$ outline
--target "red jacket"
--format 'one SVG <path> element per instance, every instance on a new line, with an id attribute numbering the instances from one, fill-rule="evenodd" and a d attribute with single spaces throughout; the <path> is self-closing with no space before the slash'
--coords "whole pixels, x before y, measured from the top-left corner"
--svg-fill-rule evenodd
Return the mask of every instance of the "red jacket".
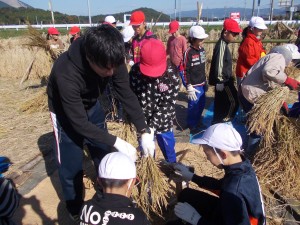
<path id="1" fill-rule="evenodd" d="M 261 53 L 266 53 L 264 49 L 261 41 L 250 31 L 249 30 L 245 39 L 240 46 L 238 50 L 239 56 L 237 61 L 236 70 L 236 76 L 241 78 L 245 76 L 245 75 L 248 71 L 261 57 Z"/>

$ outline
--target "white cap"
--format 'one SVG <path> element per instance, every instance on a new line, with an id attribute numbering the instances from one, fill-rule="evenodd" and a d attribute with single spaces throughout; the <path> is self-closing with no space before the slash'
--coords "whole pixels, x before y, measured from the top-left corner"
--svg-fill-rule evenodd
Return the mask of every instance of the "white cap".
<path id="1" fill-rule="evenodd" d="M 104 21 L 111 24 L 116 23 L 116 19 L 112 16 L 106 16 Z"/>
<path id="2" fill-rule="evenodd" d="M 136 167 L 134 162 L 126 155 L 122 153 L 118 152 L 114 152 L 106 155 L 101 161 L 99 166 L 98 173 L 99 178 L 116 179 L 125 179 L 123 180 L 129 179 L 136 178 Z"/>
<path id="3" fill-rule="evenodd" d="M 249 24 L 250 27 L 256 27 L 256 28 L 264 30 L 264 29 L 268 29 L 266 25 L 265 24 L 265 20 L 264 22 L 263 18 L 259 17 L 251 17 Z"/>
<path id="4" fill-rule="evenodd" d="M 300 54 L 298 50 L 298 47 L 294 44 L 286 44 L 282 46 L 284 47 L 290 51 L 292 55 L 292 59 L 300 59 Z"/>
<path id="5" fill-rule="evenodd" d="M 204 144 L 221 150 L 230 151 L 241 151 L 242 145 L 242 139 L 239 133 L 231 126 L 225 123 L 219 123 L 211 126 L 204 132 L 202 137 L 200 138 L 194 139 L 193 138 L 192 143 L 197 144 Z"/>
<path id="6" fill-rule="evenodd" d="M 197 25 L 196 26 L 192 26 L 189 31 L 189 36 L 193 38 L 202 39 L 204 39 L 208 37 L 208 36 L 205 32 L 205 31 L 201 26 Z"/>
<path id="7" fill-rule="evenodd" d="M 130 26 L 126 26 L 121 32 L 121 33 L 123 37 L 124 42 L 128 42 L 134 35 L 134 31 L 131 25 Z"/>

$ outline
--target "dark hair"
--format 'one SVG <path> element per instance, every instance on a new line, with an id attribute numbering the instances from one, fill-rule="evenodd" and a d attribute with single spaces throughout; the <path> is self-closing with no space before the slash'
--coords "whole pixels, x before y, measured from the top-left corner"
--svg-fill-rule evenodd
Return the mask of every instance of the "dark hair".
<path id="1" fill-rule="evenodd" d="M 102 186 L 104 187 L 102 188 L 119 188 L 125 185 L 128 181 L 128 179 L 111 179 L 103 178 L 99 178 Z"/>
<path id="2" fill-rule="evenodd" d="M 247 36 L 248 31 L 252 28 L 249 26 L 248 26 L 244 28 L 242 32 L 242 40 L 240 44 L 241 45 L 244 41 Z"/>
<path id="3" fill-rule="evenodd" d="M 124 63 L 125 52 L 123 39 L 121 33 L 115 28 L 110 25 L 104 24 L 99 26 L 90 28 L 86 30 L 84 37 L 84 44 L 87 57 L 91 62 L 101 67 L 108 68 L 108 69 L 119 66 L 120 64 Z"/>

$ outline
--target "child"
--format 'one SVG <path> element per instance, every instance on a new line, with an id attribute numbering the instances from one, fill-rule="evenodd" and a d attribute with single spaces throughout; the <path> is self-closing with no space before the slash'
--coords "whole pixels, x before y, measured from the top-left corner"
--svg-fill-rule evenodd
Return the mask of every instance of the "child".
<path id="1" fill-rule="evenodd" d="M 183 55 L 187 48 L 187 41 L 185 37 L 186 36 L 181 35 L 179 31 L 180 26 L 178 22 L 178 21 L 175 20 L 169 23 L 169 33 L 172 35 L 168 38 L 167 45 L 167 56 L 168 54 L 170 60 L 173 67 L 179 74 L 182 80 L 184 86 L 186 87 L 185 81 L 183 75 L 184 77 L 183 68 Z"/>
<path id="2" fill-rule="evenodd" d="M 47 41 L 51 49 L 58 50 L 64 50 L 64 46 L 63 42 L 59 38 L 59 34 L 60 34 L 58 30 L 56 28 L 52 27 L 51 26 L 48 30 L 47 39 Z"/>
<path id="3" fill-rule="evenodd" d="M 81 31 L 79 27 L 75 26 L 74 26 L 72 27 L 71 28 L 69 33 L 72 37 L 70 38 L 70 42 L 72 45 L 73 41 L 74 41 L 81 36 Z"/>
<path id="4" fill-rule="evenodd" d="M 205 31 L 202 27 L 197 25 L 190 28 L 189 35 L 189 39 L 190 45 L 185 52 L 184 55 L 183 61 L 186 84 L 187 86 L 188 102 L 187 125 L 190 130 L 190 134 L 194 134 L 198 132 L 200 119 L 205 106 L 205 90 L 206 82 L 205 69 L 206 55 L 205 51 L 203 47 L 204 39 L 208 37 Z"/>
<path id="5" fill-rule="evenodd" d="M 212 124 L 223 122 L 227 122 L 231 121 L 234 117 L 238 109 L 239 104 L 238 103 L 237 91 L 234 85 L 234 81 L 232 73 L 232 62 L 231 53 L 228 47 L 229 43 L 234 41 L 241 31 L 242 31 L 236 21 L 232 19 L 227 19 L 224 21 L 223 28 L 219 41 L 216 44 L 213 53 L 209 76 L 209 84 L 215 86 L 214 111 L 213 119 Z"/>
<path id="6" fill-rule="evenodd" d="M 176 98 L 179 90 L 179 78 L 174 71 L 169 66 L 167 69 L 166 55 L 166 51 L 163 43 L 159 40 L 151 38 L 144 41 L 144 44 L 141 46 L 140 63 L 134 64 L 129 75 L 130 79 L 130 84 L 133 91 L 137 96 L 144 113 L 146 119 L 147 125 L 155 130 L 155 135 L 159 146 L 167 162 L 171 163 L 176 162 L 175 143 L 175 139 L 173 131 L 173 122 L 175 115 Z M 154 157 L 154 152 L 150 152 L 151 156 Z"/>
<path id="7" fill-rule="evenodd" d="M 150 30 L 147 30 L 146 24 L 145 17 L 144 13 L 141 11 L 136 11 L 132 13 L 130 19 L 130 26 L 131 24 L 135 32 L 135 35 L 132 42 L 132 47 L 133 59 L 134 63 L 136 63 L 140 61 L 140 49 L 145 39 L 153 38 L 157 38 L 156 37 Z"/>
<path id="8" fill-rule="evenodd" d="M 130 67 L 134 64 L 133 60 L 132 49 L 132 39 L 134 35 L 134 31 L 131 25 L 127 26 L 121 31 L 121 33 L 123 37 L 125 48 L 125 56 L 126 64 L 130 66 Z"/>
<path id="9" fill-rule="evenodd" d="M 204 192 L 188 188 L 184 189 L 180 194 L 178 198 L 179 203 L 175 207 L 175 214 L 181 219 L 193 225 L 212 224 L 249 225 L 261 225 L 265 224 L 265 216 L 262 197 L 260 187 L 255 173 L 249 161 L 244 159 L 241 148 L 242 144 L 242 139 L 238 132 L 231 126 L 225 123 L 220 123 L 211 126 L 204 132 L 202 137 L 198 139 L 194 139 L 192 143 L 202 145 L 205 154 L 208 160 L 216 167 L 225 171 L 225 176 L 219 180 L 211 177 L 203 176 L 199 176 L 189 171 L 187 167 L 181 164 L 176 164 L 174 167 L 177 171 L 185 180 L 194 182 L 200 187 L 208 190 L 218 195 L 218 197 L 216 197 Z M 168 223 L 171 224 L 185 224 L 178 220 L 177 223 Z"/>
<path id="10" fill-rule="evenodd" d="M 239 56 L 237 61 L 236 72 L 237 81 L 238 87 L 241 82 L 243 78 L 251 67 L 252 66 L 263 56 L 265 56 L 266 51 L 264 49 L 261 40 L 260 41 L 263 30 L 267 30 L 267 27 L 262 17 L 252 17 L 249 23 L 249 27 L 247 27 L 246 36 L 243 40 L 238 50 Z"/>
<path id="11" fill-rule="evenodd" d="M 106 155 L 101 161 L 98 172 L 98 183 L 102 186 L 104 194 L 100 196 L 96 194 L 92 199 L 84 203 L 80 213 L 80 224 L 86 224 L 129 225 L 129 224 L 136 225 L 151 225 L 142 211 L 134 206 L 130 198 L 136 179 L 136 168 L 134 162 L 129 157 L 122 153 L 118 152 L 114 152 Z"/>

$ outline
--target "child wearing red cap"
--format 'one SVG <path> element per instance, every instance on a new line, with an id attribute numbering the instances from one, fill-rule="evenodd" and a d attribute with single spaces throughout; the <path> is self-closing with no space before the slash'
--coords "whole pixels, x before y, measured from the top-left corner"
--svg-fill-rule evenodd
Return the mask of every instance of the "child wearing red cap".
<path id="1" fill-rule="evenodd" d="M 72 37 L 70 39 L 70 43 L 72 44 L 74 40 L 75 40 L 81 36 L 81 31 L 79 27 L 75 26 L 74 26 L 72 27 L 71 28 L 69 33 Z"/>
<path id="2" fill-rule="evenodd" d="M 227 19 L 224 21 L 223 28 L 220 38 L 216 44 L 213 53 L 209 76 L 209 84 L 215 86 L 214 111 L 213 119 L 212 124 L 222 122 L 227 122 L 231 121 L 234 117 L 237 111 L 239 106 L 236 87 L 234 85 L 234 81 L 232 73 L 232 62 L 231 53 L 228 47 L 229 43 L 234 41 L 241 31 L 242 31 L 236 21 L 232 19 Z"/>
<path id="3" fill-rule="evenodd" d="M 51 49 L 58 50 L 64 50 L 64 45 L 61 39 L 59 39 L 59 35 L 60 33 L 56 28 L 52 27 L 51 26 L 48 30 L 47 38 L 47 42 L 49 45 Z"/>
<path id="4" fill-rule="evenodd" d="M 205 95 L 206 77 L 205 70 L 206 54 L 205 50 L 203 46 L 204 41 L 208 36 L 202 26 L 196 26 L 192 26 L 189 31 L 189 39 L 190 45 L 184 54 L 183 64 L 184 66 L 184 72 L 187 88 L 188 102 L 187 125 L 190 130 L 190 134 L 194 134 L 198 132 L 201 125 L 200 123 L 201 115 L 204 109 L 205 105 Z"/>
<path id="5" fill-rule="evenodd" d="M 141 47 L 140 62 L 135 64 L 132 68 L 130 74 L 130 86 L 137 96 L 144 113 L 146 120 L 148 126 L 154 129 L 157 142 L 167 162 L 171 163 L 176 162 L 175 143 L 175 139 L 173 131 L 173 121 L 175 117 L 175 109 L 176 99 L 179 89 L 179 78 L 169 65 L 167 69 L 166 52 L 163 43 L 159 40 L 151 38 L 152 39 L 146 39 Z M 150 152 L 151 156 L 154 156 L 154 152 Z"/>
<path id="6" fill-rule="evenodd" d="M 153 38 L 157 38 L 156 37 L 150 30 L 147 30 L 144 13 L 141 11 L 137 11 L 133 12 L 130 18 L 130 24 L 134 30 L 135 32 L 135 36 L 133 37 L 132 44 L 133 59 L 134 63 L 136 63 L 140 61 L 140 49 L 145 39 Z"/>
<path id="7" fill-rule="evenodd" d="M 185 37 L 186 36 L 181 35 L 179 31 L 180 26 L 178 22 L 178 21 L 175 20 L 169 23 L 169 33 L 172 35 L 168 38 L 167 45 L 167 54 L 175 70 L 178 71 L 182 79 L 183 85 L 186 86 L 183 75 L 183 53 L 186 51 L 187 47 L 187 41 Z"/>

